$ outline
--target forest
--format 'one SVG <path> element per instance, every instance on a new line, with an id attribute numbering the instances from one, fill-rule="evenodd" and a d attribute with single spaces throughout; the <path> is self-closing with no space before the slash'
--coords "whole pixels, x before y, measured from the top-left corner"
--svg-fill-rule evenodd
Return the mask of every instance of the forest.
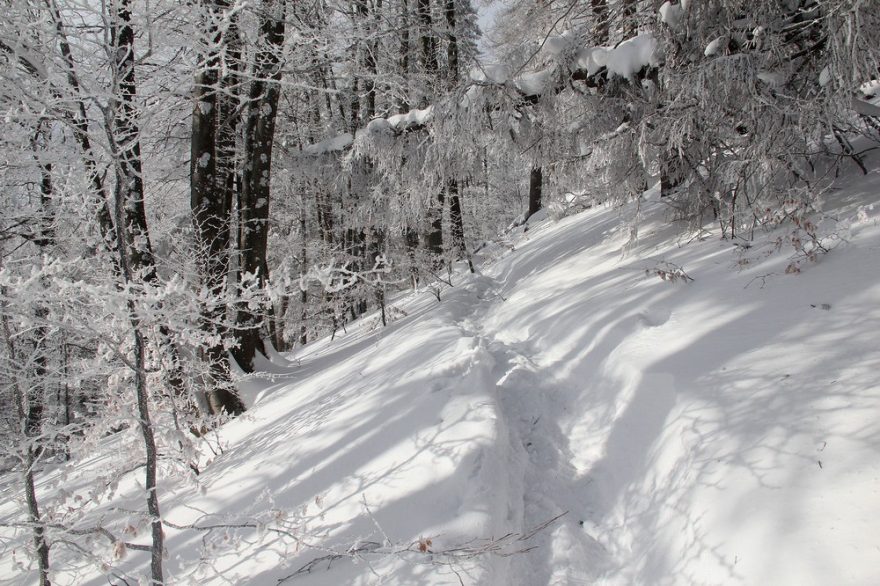
<path id="1" fill-rule="evenodd" d="M 10 583 L 84 583 L 95 566 L 113 583 L 201 583 L 183 570 L 169 578 L 167 531 L 268 530 L 292 548 L 309 548 L 297 520 L 253 518 L 176 525 L 164 517 L 163 483 L 199 484 L 224 427 L 250 415 L 246 390 L 277 356 L 344 338 L 367 320 L 375 333 L 409 317 L 395 299 L 422 292 L 441 307 L 465 279 L 481 279 L 480 258 L 500 247 L 515 250 L 510 234 L 528 234 L 537 220 L 560 222 L 580 213 L 617 210 L 612 223 L 632 248 L 645 236 L 646 194 L 653 193 L 664 209 L 663 226 L 678 235 L 710 236 L 746 252 L 769 232 L 785 276 L 806 274 L 835 247 L 818 219 L 838 177 L 869 176 L 880 135 L 880 6 L 878 0 L 215 0 L 4 0 L 0 32 L 0 186 L 0 399 L 4 500 L 16 503 L 16 513 L 0 520 L 0 548 L 11 557 Z M 79 492 L 65 486 L 65 478 L 104 450 L 119 454 Z M 682 265 L 664 261 L 644 270 L 676 284 L 693 280 Z M 117 569 L 128 549 L 146 558 L 141 569 Z M 122 521 L 105 508 L 114 502 L 140 521 Z M 122 480 L 137 483 L 137 498 L 116 494 Z"/>

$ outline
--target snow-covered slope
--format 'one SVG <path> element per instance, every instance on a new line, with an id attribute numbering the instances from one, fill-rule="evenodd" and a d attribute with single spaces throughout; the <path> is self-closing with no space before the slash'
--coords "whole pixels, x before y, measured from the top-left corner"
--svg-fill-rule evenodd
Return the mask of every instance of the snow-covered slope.
<path id="1" fill-rule="evenodd" d="M 843 181 L 829 197 L 823 229 L 845 239 L 816 263 L 802 264 L 800 274 L 785 274 L 790 259 L 770 245 L 778 234 L 760 234 L 749 249 L 712 235 L 692 240 L 666 221 L 666 204 L 650 197 L 640 203 L 640 240 L 634 245 L 622 217 L 636 210 L 597 208 L 558 222 L 543 221 L 484 252 L 479 275 L 460 274 L 438 303 L 428 291 L 395 301 L 401 316 L 386 329 L 369 317 L 342 334 L 263 364 L 273 374 L 255 387 L 249 414 L 227 425 L 215 439 L 223 448 L 199 478 L 201 489 L 168 485 L 161 494 L 166 518 L 176 524 L 236 524 L 259 520 L 259 529 L 178 530 L 168 527 L 168 572 L 173 584 L 456 584 L 537 586 L 547 584 L 719 584 L 864 585 L 880 583 L 880 539 L 873 526 L 880 512 L 880 204 L 880 174 Z M 144 572 L 142 552 L 132 552 L 113 569 L 122 576 Z M 694 282 L 659 278 L 682 269 Z M 57 575 L 56 583 L 83 583 L 80 576 Z M 108 583 L 95 569 L 88 584 Z M 531 537 L 531 529 L 566 513 Z M 318 557 L 310 572 L 294 573 Z"/>
<path id="2" fill-rule="evenodd" d="M 785 274 L 789 257 L 770 253 L 772 236 L 760 237 L 756 246 L 737 255 L 729 242 L 676 240 L 670 232 L 642 226 L 642 245 L 626 256 L 615 210 L 598 210 L 549 226 L 489 270 L 507 301 L 494 305 L 483 320 L 483 331 L 509 358 L 510 370 L 498 384 L 499 402 L 529 454 L 525 477 L 524 511 L 527 525 L 564 509 L 570 513 L 543 538 L 543 547 L 516 560 L 523 584 L 876 584 L 880 579 L 880 541 L 871 525 L 880 515 L 880 231 L 878 175 L 855 180 L 829 200 L 829 215 L 845 221 L 824 223 L 847 239 L 815 265 L 801 265 L 800 275 Z M 661 281 L 655 271 L 683 267 L 694 283 Z"/>

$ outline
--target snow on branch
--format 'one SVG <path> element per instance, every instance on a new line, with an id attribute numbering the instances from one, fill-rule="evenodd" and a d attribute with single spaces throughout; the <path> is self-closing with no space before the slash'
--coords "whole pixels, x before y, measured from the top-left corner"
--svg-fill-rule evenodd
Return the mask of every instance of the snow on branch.
<path id="1" fill-rule="evenodd" d="M 534 72 L 522 73 L 512 78 L 503 66 L 495 65 L 483 67 L 471 76 L 471 84 L 465 89 L 460 105 L 466 108 L 476 105 L 475 90 L 482 87 L 512 88 L 518 95 L 522 103 L 537 103 L 540 97 L 549 93 L 555 94 L 562 91 L 566 85 L 556 83 L 560 68 L 567 72 L 571 79 L 583 81 L 598 75 L 617 76 L 633 82 L 639 72 L 659 65 L 658 42 L 651 33 L 643 33 L 610 47 L 588 47 L 575 50 L 573 41 L 567 34 L 548 38 L 545 47 L 556 63 Z M 312 157 L 349 151 L 357 140 L 383 137 L 397 137 L 406 133 L 424 130 L 436 117 L 434 104 L 422 109 L 413 109 L 404 113 L 373 119 L 353 136 L 349 133 L 343 133 L 306 147 L 299 154 L 305 157 Z"/>
<path id="2" fill-rule="evenodd" d="M 312 156 L 319 156 L 325 154 L 336 152 L 341 152 L 349 148 L 353 142 L 353 135 L 349 133 L 344 133 L 305 147 L 301 150 L 303 155 Z"/>
<path id="3" fill-rule="evenodd" d="M 370 121 L 366 127 L 357 131 L 357 139 L 364 135 L 369 136 L 387 135 L 398 136 L 405 133 L 424 129 L 433 117 L 433 105 L 423 109 L 413 109 L 406 113 L 394 115 L 384 118 L 377 118 Z M 349 133 L 343 133 L 306 147 L 301 152 L 301 156 L 318 156 L 335 153 L 339 153 L 349 150 L 354 143 L 356 137 Z"/>

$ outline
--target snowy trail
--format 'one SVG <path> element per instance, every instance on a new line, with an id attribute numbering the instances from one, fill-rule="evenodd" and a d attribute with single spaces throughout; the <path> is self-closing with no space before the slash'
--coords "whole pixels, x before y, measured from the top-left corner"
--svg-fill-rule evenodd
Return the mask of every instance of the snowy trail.
<path id="1" fill-rule="evenodd" d="M 565 447 L 568 441 L 559 425 L 560 415 L 568 411 L 564 396 L 542 379 L 541 367 L 530 358 L 537 352 L 526 342 L 509 344 L 499 339 L 497 332 L 488 331 L 484 319 L 496 304 L 505 302 L 500 293 L 504 283 L 492 277 L 482 275 L 474 279 L 476 298 L 480 300 L 466 317 L 458 322 L 464 334 L 478 339 L 486 347 L 494 367 L 491 373 L 498 399 L 499 417 L 507 432 L 504 436 L 508 439 L 505 482 L 509 493 L 508 507 L 504 520 L 508 527 L 519 527 L 526 531 L 560 515 L 565 515 L 551 525 L 547 534 L 539 533 L 529 545 L 537 547 L 535 554 L 514 556 L 506 583 L 521 584 L 585 584 L 596 578 L 595 563 L 601 556 L 602 546 L 575 527 L 580 525 L 567 511 L 578 506 L 578 496 L 572 489 L 577 474 L 570 463 L 572 457 Z M 577 555 L 560 559 L 548 545 L 551 541 L 566 542 L 566 548 Z"/>

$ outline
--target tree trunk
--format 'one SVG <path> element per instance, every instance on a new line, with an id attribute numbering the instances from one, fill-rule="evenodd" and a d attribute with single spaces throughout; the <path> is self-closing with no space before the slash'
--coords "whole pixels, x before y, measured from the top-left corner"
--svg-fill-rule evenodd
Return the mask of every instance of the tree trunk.
<path id="1" fill-rule="evenodd" d="M 37 559 L 40 586 L 50 586 L 49 574 L 50 566 L 50 547 L 45 535 L 45 528 L 41 516 L 35 488 L 34 470 L 37 459 L 36 449 L 32 439 L 35 435 L 30 428 L 30 402 L 23 384 L 13 372 L 11 382 L 14 393 L 15 409 L 24 442 L 23 483 L 28 513 L 28 518 L 32 528 L 32 539 Z M 2 323 L 2 331 L 9 358 L 12 364 L 18 364 L 17 353 L 7 315 L 3 312 L 0 316 Z"/>
<path id="2" fill-rule="evenodd" d="M 543 173 L 541 166 L 536 166 L 531 169 L 529 185 L 529 205 L 526 220 L 542 208 Z"/>
<path id="3" fill-rule="evenodd" d="M 366 247 L 367 263 L 370 270 L 374 270 L 384 247 L 385 239 L 385 232 L 380 228 L 370 227 L 368 244 Z M 387 325 L 385 310 L 385 286 L 380 276 L 378 276 L 373 288 L 373 295 L 377 306 L 380 310 L 383 326 Z"/>
<path id="4" fill-rule="evenodd" d="M 456 180 L 451 180 L 449 189 L 451 194 L 450 201 L 450 221 L 452 233 L 453 244 L 458 250 L 460 257 L 466 259 L 470 272 L 475 274 L 475 270 L 472 257 L 468 249 L 464 234 L 463 220 L 463 216 L 458 186 Z"/>
<path id="5" fill-rule="evenodd" d="M 421 30 L 420 34 L 421 56 L 421 60 L 429 87 L 425 88 L 425 92 L 421 98 L 421 108 L 427 107 L 432 96 L 431 86 L 433 83 L 439 68 L 436 50 L 436 41 L 433 30 L 433 24 L 430 0 L 417 0 L 417 11 Z"/>
<path id="6" fill-rule="evenodd" d="M 408 97 L 408 93 L 410 41 L 410 32 L 409 9 L 408 0 L 401 0 L 400 25 L 400 54 L 399 67 L 404 87 L 401 95 L 398 99 L 398 113 L 407 113 L 410 109 L 410 105 Z"/>
<path id="7" fill-rule="evenodd" d="M 256 54 L 245 129 L 244 156 L 240 198 L 240 270 L 242 274 L 255 274 L 259 286 L 264 286 L 268 279 L 267 250 L 269 223 L 270 181 L 275 124 L 280 91 L 281 69 L 281 54 L 285 31 L 285 3 L 280 0 L 266 0 L 260 15 L 259 49 Z M 238 346 L 234 354 L 239 366 L 246 372 L 253 372 L 253 360 L 257 351 L 264 351 L 260 330 L 262 318 L 249 304 L 239 304 L 236 322 L 236 335 Z"/>
<path id="8" fill-rule="evenodd" d="M 131 13 L 130 0 L 119 0 L 111 5 L 111 41 L 115 63 L 115 89 L 111 139 L 116 168 L 115 211 L 119 261 L 124 281 L 128 285 L 156 281 L 157 275 L 148 233 L 144 205 L 144 193 L 137 113 L 135 105 L 136 88 L 134 44 L 134 31 L 131 25 Z M 163 568 L 164 538 L 157 491 L 157 470 L 158 456 L 150 413 L 146 374 L 146 346 L 134 299 L 130 294 L 128 298 L 128 307 L 134 342 L 133 362 L 139 426 L 142 434 L 146 455 L 145 478 L 145 490 L 147 494 L 147 507 L 152 529 L 151 560 L 152 584 L 164 585 Z"/>
<path id="9" fill-rule="evenodd" d="M 446 0 L 445 7 L 445 15 L 447 27 L 448 44 L 447 49 L 447 61 L 448 73 L 447 80 L 450 88 L 454 88 L 459 83 L 459 56 L 458 41 L 456 31 L 456 0 Z"/>
<path id="10" fill-rule="evenodd" d="M 433 262 L 437 266 L 441 261 L 444 252 L 443 243 L 443 214 L 445 205 L 446 193 L 446 187 L 438 191 L 436 206 L 431 211 L 432 218 L 431 223 L 431 227 L 427 237 L 427 248 L 429 252 L 433 254 L 435 258 Z M 435 265 L 434 269 L 438 268 Z"/>
<path id="11" fill-rule="evenodd" d="M 410 276 L 412 283 L 414 289 L 418 287 L 420 280 L 420 274 L 416 256 L 419 244 L 419 235 L 417 230 L 411 227 L 407 226 L 404 231 L 404 242 L 410 264 Z"/>
<path id="12" fill-rule="evenodd" d="M 591 0 L 591 4 L 594 17 L 596 21 L 594 28 L 594 37 L 596 45 L 607 45 L 609 42 L 610 21 L 607 0 Z"/>
<path id="13" fill-rule="evenodd" d="M 229 266 L 230 218 L 235 177 L 234 168 L 234 101 L 224 92 L 221 99 L 219 71 L 221 64 L 221 55 L 225 41 L 214 23 L 219 22 L 229 4 L 223 0 L 208 1 L 205 5 L 209 29 L 205 45 L 211 48 L 201 56 L 202 65 L 195 79 L 191 147 L 191 207 L 196 246 L 196 258 L 203 289 L 209 297 L 200 310 L 201 328 L 206 337 L 216 339 L 203 352 L 202 357 L 210 372 L 206 387 L 206 398 L 210 410 L 215 415 L 224 412 L 234 415 L 244 412 L 244 405 L 232 389 L 225 346 L 227 310 L 226 297 Z M 234 91 L 234 81 L 225 77 L 222 89 Z M 237 43 L 233 40 L 228 49 L 235 51 Z M 230 23 L 230 32 L 233 37 L 237 33 Z"/>
<path id="14" fill-rule="evenodd" d="M 637 0 L 623 0 L 623 9 L 622 13 L 623 23 L 623 34 L 625 39 L 634 37 L 638 29 L 637 4 Z"/>

